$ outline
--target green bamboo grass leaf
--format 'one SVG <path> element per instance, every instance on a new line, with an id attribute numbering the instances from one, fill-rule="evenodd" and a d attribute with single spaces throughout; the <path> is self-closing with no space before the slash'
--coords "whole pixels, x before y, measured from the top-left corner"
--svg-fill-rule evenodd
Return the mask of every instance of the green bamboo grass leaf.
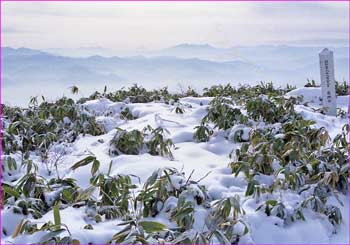
<path id="1" fill-rule="evenodd" d="M 55 237 L 65 231 L 65 229 L 57 229 L 59 230 L 52 231 L 48 233 L 41 237 L 38 243 L 41 244 L 47 243 L 49 242 Z"/>
<path id="2" fill-rule="evenodd" d="M 180 220 L 184 218 L 195 211 L 194 210 L 192 207 L 188 207 L 188 208 L 183 209 L 178 212 L 174 214 L 173 218 L 175 219 L 179 219 Z"/>
<path id="3" fill-rule="evenodd" d="M 71 244 L 80 244 L 80 241 L 77 239 L 73 239 Z"/>
<path id="4" fill-rule="evenodd" d="M 18 198 L 20 197 L 20 193 L 15 189 L 9 186 L 4 186 L 6 185 L 2 186 L 2 189 L 3 191 L 11 196 Z"/>
<path id="5" fill-rule="evenodd" d="M 222 244 L 231 244 L 231 243 L 227 238 L 224 233 L 219 230 L 214 231 L 213 233 L 221 245 Z"/>
<path id="6" fill-rule="evenodd" d="M 92 156 L 87 156 L 87 157 L 77 162 L 72 166 L 71 167 L 72 170 L 74 170 L 78 168 L 89 164 L 90 163 L 95 161 L 96 159 L 96 157 Z"/>
<path id="7" fill-rule="evenodd" d="M 53 209 L 54 218 L 54 222 L 56 227 L 56 230 L 59 230 L 61 225 L 61 220 L 59 208 L 60 208 L 60 202 L 57 202 Z"/>
<path id="8" fill-rule="evenodd" d="M 267 200 L 266 203 L 266 205 L 270 205 L 273 206 L 277 205 L 278 201 L 277 203 L 277 200 L 269 199 L 271 200 Z"/>
<path id="9" fill-rule="evenodd" d="M 257 185 L 260 183 L 256 182 L 258 181 L 252 180 L 248 183 L 247 188 L 245 194 L 245 196 L 249 196 L 253 194 L 254 193 L 255 185 Z"/>
<path id="10" fill-rule="evenodd" d="M 139 223 L 146 232 L 149 233 L 159 232 L 167 229 L 167 226 L 161 223 L 153 221 L 140 221 Z"/>
<path id="11" fill-rule="evenodd" d="M 93 186 L 91 186 L 86 189 L 80 192 L 79 193 L 76 199 L 77 202 L 80 201 L 88 200 L 94 191 L 95 191 L 95 187 Z"/>
<path id="12" fill-rule="evenodd" d="M 110 161 L 109 168 L 108 169 L 107 176 L 110 176 L 111 171 L 112 167 L 112 165 L 113 161 Z"/>
<path id="13" fill-rule="evenodd" d="M 93 162 L 93 164 L 91 170 L 91 175 L 94 176 L 97 172 L 98 171 L 100 166 L 100 162 L 99 161 L 95 159 Z"/>
<path id="14" fill-rule="evenodd" d="M 152 174 L 147 180 L 145 184 L 146 187 L 149 186 L 153 185 L 156 181 L 158 177 L 159 173 L 159 170 L 157 170 L 152 173 Z"/>
<path id="15" fill-rule="evenodd" d="M 181 233 L 180 235 L 176 237 L 177 238 L 173 240 L 172 239 L 171 244 L 191 244 L 193 243 L 189 237 L 189 234 L 185 233 Z M 201 242 L 200 244 L 202 244 Z"/>

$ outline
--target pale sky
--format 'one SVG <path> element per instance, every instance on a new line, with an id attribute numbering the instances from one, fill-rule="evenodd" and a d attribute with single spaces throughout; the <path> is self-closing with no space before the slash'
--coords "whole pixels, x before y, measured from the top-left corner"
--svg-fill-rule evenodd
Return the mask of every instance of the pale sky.
<path id="1" fill-rule="evenodd" d="M 263 3 L 253 2 L 246 3 L 238 2 L 2 2 L 2 46 L 25 47 L 41 49 L 58 48 L 101 47 L 119 51 L 148 50 L 163 48 L 183 43 L 209 44 L 219 47 L 228 47 L 238 45 L 252 45 L 276 43 L 280 44 L 303 40 L 312 40 L 333 39 L 346 41 L 348 37 L 348 15 L 349 7 L 347 2 L 299 2 L 285 3 L 267 2 Z"/>

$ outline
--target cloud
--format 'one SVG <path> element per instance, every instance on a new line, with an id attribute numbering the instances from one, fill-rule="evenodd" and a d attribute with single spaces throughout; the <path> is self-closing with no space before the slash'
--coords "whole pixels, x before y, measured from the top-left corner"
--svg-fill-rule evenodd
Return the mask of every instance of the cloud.
<path id="1" fill-rule="evenodd" d="M 267 2 L 263 3 L 247 2 L 125 2 L 3 2 L 3 21 L 5 29 L 3 37 L 4 44 L 15 46 L 27 46 L 35 48 L 75 48 L 83 46 L 100 46 L 121 51 L 134 50 L 140 47 L 147 49 L 161 48 L 182 43 L 208 43 L 218 46 L 247 45 L 261 44 L 284 40 L 288 41 L 347 38 L 348 26 L 348 5 L 344 3 L 319 3 L 301 2 L 285 3 Z"/>

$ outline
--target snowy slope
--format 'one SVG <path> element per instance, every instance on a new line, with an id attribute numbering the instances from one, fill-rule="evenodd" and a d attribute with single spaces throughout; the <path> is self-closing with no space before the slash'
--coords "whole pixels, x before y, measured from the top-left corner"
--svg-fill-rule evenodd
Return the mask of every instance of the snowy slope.
<path id="1" fill-rule="evenodd" d="M 235 177 L 228 166 L 230 160 L 229 155 L 232 150 L 239 147 L 239 143 L 234 143 L 228 136 L 230 132 L 220 131 L 215 132 L 209 142 L 197 143 L 193 140 L 194 127 L 200 124 L 202 117 L 206 115 L 206 106 L 212 98 L 206 97 L 197 98 L 191 97 L 179 99 L 184 106 L 185 114 L 178 114 L 174 112 L 174 106 L 156 102 L 131 104 L 119 103 L 114 103 L 106 99 L 99 99 L 86 102 L 84 106 L 92 113 L 98 116 L 97 120 L 106 127 L 107 133 L 100 136 L 80 136 L 74 143 L 60 146 L 67 152 L 59 166 L 60 177 L 68 177 L 76 179 L 78 185 L 84 188 L 88 188 L 91 175 L 89 164 L 74 171 L 70 169 L 72 164 L 83 158 L 88 154 L 93 153 L 101 163 L 100 172 L 107 172 L 110 162 L 112 161 L 111 175 L 124 174 L 130 174 L 138 176 L 142 184 L 157 169 L 167 167 L 174 167 L 178 169 L 183 169 L 187 176 L 194 170 L 192 179 L 197 180 L 203 179 L 199 182 L 207 187 L 209 195 L 214 199 L 232 196 L 238 194 L 241 198 L 241 204 L 246 213 L 243 218 L 249 229 L 249 233 L 241 238 L 240 243 L 318 243 L 326 244 L 333 243 L 349 243 L 349 199 L 340 193 L 339 198 L 344 204 L 341 208 L 343 216 L 343 222 L 336 233 L 329 221 L 320 215 L 313 212 L 304 212 L 306 221 L 297 221 L 287 226 L 283 226 L 280 219 L 274 216 L 268 216 L 263 212 L 257 212 L 258 203 L 254 199 L 245 197 L 245 193 L 247 182 L 242 174 Z M 169 131 L 168 138 L 172 139 L 177 148 L 173 152 L 174 160 L 159 156 L 153 156 L 149 154 L 113 156 L 109 155 L 110 141 L 116 133 L 116 127 L 129 130 L 134 129 L 142 130 L 147 125 L 154 127 L 162 126 Z M 79 208 L 68 207 L 60 211 L 62 222 L 68 226 L 73 237 L 79 239 L 81 243 L 104 243 L 114 234 L 123 228 L 116 224 L 120 221 L 114 220 L 93 224 L 94 230 L 82 229 L 88 222 L 85 217 L 85 207 Z M 306 119 L 314 119 L 317 123 L 317 127 L 326 127 L 332 138 L 341 131 L 341 126 L 347 123 L 347 118 L 337 118 L 326 116 L 314 111 L 309 107 L 298 105 L 295 109 Z M 45 232 L 38 232 L 31 235 L 21 235 L 13 239 L 11 235 L 21 217 L 5 209 L 2 213 L 3 226 L 7 229 L 9 235 L 2 238 L 3 243 L 32 243 L 40 238 Z M 283 195 L 269 197 L 282 200 L 288 206 L 292 206 L 301 201 L 301 196 L 287 190 Z M 294 96 L 306 93 L 305 100 L 315 99 L 320 90 L 303 88 L 289 93 Z M 202 232 L 204 225 L 205 210 L 197 209 L 195 213 L 195 220 L 194 229 Z M 122 120 L 117 116 L 123 107 L 128 107 L 137 120 Z M 338 100 L 338 106 L 347 110 L 348 96 L 340 96 Z M 38 220 L 31 219 L 36 222 L 42 222 L 53 221 L 53 212 L 51 211 Z M 172 227 L 171 222 L 160 215 L 154 219 Z M 261 176 L 260 182 L 267 185 L 272 181 L 270 176 Z M 39 163 L 41 175 L 48 177 L 44 167 Z M 328 201 L 338 205 L 337 200 L 333 198 Z M 138 184 L 139 179 L 135 177 L 133 181 Z M 313 106 L 317 106 L 318 102 L 314 101 Z"/>

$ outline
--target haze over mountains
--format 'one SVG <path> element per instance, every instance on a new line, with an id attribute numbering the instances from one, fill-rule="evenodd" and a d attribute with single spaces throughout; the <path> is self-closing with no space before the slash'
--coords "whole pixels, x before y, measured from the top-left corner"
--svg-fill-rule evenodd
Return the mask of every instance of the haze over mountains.
<path id="1" fill-rule="evenodd" d="M 25 104 L 30 96 L 44 94 L 50 98 L 60 96 L 64 93 L 68 94 L 68 86 L 79 85 L 86 96 L 95 89 L 101 89 L 105 84 L 110 88 L 119 88 L 136 83 L 148 88 L 156 88 L 167 86 L 172 90 L 179 89 L 179 83 L 184 87 L 189 85 L 198 89 L 218 83 L 231 83 L 237 85 L 242 82 L 252 84 L 262 81 L 272 81 L 279 85 L 284 85 L 288 83 L 298 86 L 304 85 L 307 78 L 319 81 L 318 53 L 324 47 L 272 46 L 273 45 L 246 47 L 218 48 L 208 45 L 181 44 L 176 46 L 151 52 L 138 52 L 136 56 L 108 56 L 108 50 L 101 48 L 84 48 L 67 51 L 52 49 L 44 51 L 24 48 L 15 49 L 8 47 L 2 48 L 3 71 L 2 69 L 3 101 L 15 104 Z M 348 47 L 329 47 L 334 51 L 336 80 L 347 80 L 348 74 Z M 88 52 L 105 55 L 87 56 Z"/>

